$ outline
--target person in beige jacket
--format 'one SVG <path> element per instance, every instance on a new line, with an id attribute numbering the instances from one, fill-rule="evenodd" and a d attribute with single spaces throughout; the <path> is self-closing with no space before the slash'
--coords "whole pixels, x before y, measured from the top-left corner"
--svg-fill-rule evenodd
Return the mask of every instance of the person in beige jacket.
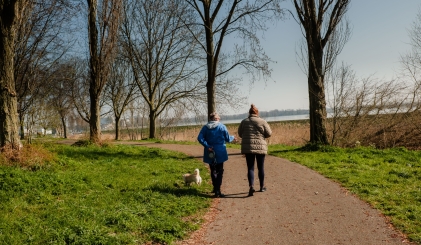
<path id="1" fill-rule="evenodd" d="M 257 163 L 258 174 L 260 185 L 260 191 L 263 192 L 267 190 L 264 184 L 265 173 L 264 172 L 264 164 L 265 156 L 267 153 L 267 143 L 265 139 L 270 137 L 272 133 L 271 129 L 268 123 L 263 119 L 259 117 L 259 113 L 257 109 L 253 103 L 250 109 L 248 118 L 242 120 L 238 128 L 238 134 L 241 139 L 241 153 L 245 155 L 247 164 L 248 172 L 249 192 L 249 196 L 252 196 L 255 191 L 254 186 L 254 173 L 255 159 Z"/>

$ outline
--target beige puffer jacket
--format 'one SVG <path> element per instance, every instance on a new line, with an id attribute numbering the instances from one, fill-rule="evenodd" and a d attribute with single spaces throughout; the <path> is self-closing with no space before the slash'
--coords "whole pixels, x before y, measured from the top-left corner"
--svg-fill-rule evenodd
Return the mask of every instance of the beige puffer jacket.
<path id="1" fill-rule="evenodd" d="M 267 154 L 267 143 L 265 139 L 270 137 L 272 133 L 271 129 L 267 122 L 263 119 L 252 113 L 248 118 L 242 120 L 238 129 L 238 135 L 242 138 L 241 147 L 241 153 L 244 154 L 248 153 L 259 154 Z"/>

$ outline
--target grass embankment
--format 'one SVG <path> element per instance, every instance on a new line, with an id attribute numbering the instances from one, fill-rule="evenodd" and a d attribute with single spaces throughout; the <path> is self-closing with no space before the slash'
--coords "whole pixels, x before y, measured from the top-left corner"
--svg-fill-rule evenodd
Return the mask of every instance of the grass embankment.
<path id="1" fill-rule="evenodd" d="M 362 147 L 347 149 L 328 147 L 322 147 L 316 151 L 306 150 L 302 148 L 277 145 L 269 145 L 269 154 L 288 159 L 306 166 L 317 171 L 323 175 L 338 182 L 350 191 L 369 203 L 374 207 L 390 218 L 395 227 L 406 233 L 411 240 L 421 244 L 421 151 L 410 151 L 403 148 L 398 148 L 381 150 Z"/>
<path id="2" fill-rule="evenodd" d="M 206 170 L 203 164 L 180 153 L 175 153 L 159 149 L 118 145 L 103 148 L 94 146 L 76 147 L 61 145 L 51 145 L 47 148 L 56 154 L 55 158 L 42 166 L 32 170 L 15 166 L 0 166 L 0 244 L 146 244 L 152 242 L 164 244 L 185 238 L 187 234 L 198 228 L 202 220 L 201 218 L 211 202 L 206 193 L 211 189 L 207 175 L 202 174 L 203 182 L 202 186 L 184 187 L 181 175 L 198 167 L 204 174 Z"/>

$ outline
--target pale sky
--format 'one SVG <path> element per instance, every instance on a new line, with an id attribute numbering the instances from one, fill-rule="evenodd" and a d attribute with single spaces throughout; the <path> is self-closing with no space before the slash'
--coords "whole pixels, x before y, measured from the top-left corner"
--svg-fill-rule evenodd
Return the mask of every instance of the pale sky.
<path id="1" fill-rule="evenodd" d="M 421 0 L 351 0 L 350 6 L 347 17 L 352 27 L 352 34 L 350 40 L 346 45 L 338 58 L 338 62 L 350 65 L 358 77 L 367 77 L 371 75 L 379 79 L 389 80 L 398 74 L 400 67 L 400 57 L 410 51 L 409 38 L 408 32 L 415 20 L 421 6 Z M 272 65 L 272 80 L 266 82 L 257 80 L 252 90 L 247 86 L 243 86 L 243 94 L 249 97 L 249 104 L 245 105 L 243 109 L 228 114 L 246 113 L 251 103 L 255 104 L 261 112 L 277 109 L 308 109 L 307 78 L 298 65 L 295 53 L 296 47 L 303 37 L 298 24 L 291 17 L 288 20 L 281 21 L 265 34 L 265 39 L 262 43 L 266 53 L 277 63 Z M 286 0 L 283 4 L 284 8 L 293 10 L 291 0 Z"/>

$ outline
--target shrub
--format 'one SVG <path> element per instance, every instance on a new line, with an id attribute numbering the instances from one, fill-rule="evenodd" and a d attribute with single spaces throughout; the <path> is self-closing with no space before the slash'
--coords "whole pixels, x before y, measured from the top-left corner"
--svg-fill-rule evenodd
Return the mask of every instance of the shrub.
<path id="1" fill-rule="evenodd" d="M 11 147 L 6 146 L 2 150 L 0 160 L 0 164 L 8 166 L 14 166 L 26 169 L 33 170 L 39 169 L 41 167 L 45 166 L 46 163 L 50 162 L 55 159 L 55 155 L 40 145 L 33 144 L 29 145 L 29 144 L 23 146 L 20 150 L 16 150 Z"/>

